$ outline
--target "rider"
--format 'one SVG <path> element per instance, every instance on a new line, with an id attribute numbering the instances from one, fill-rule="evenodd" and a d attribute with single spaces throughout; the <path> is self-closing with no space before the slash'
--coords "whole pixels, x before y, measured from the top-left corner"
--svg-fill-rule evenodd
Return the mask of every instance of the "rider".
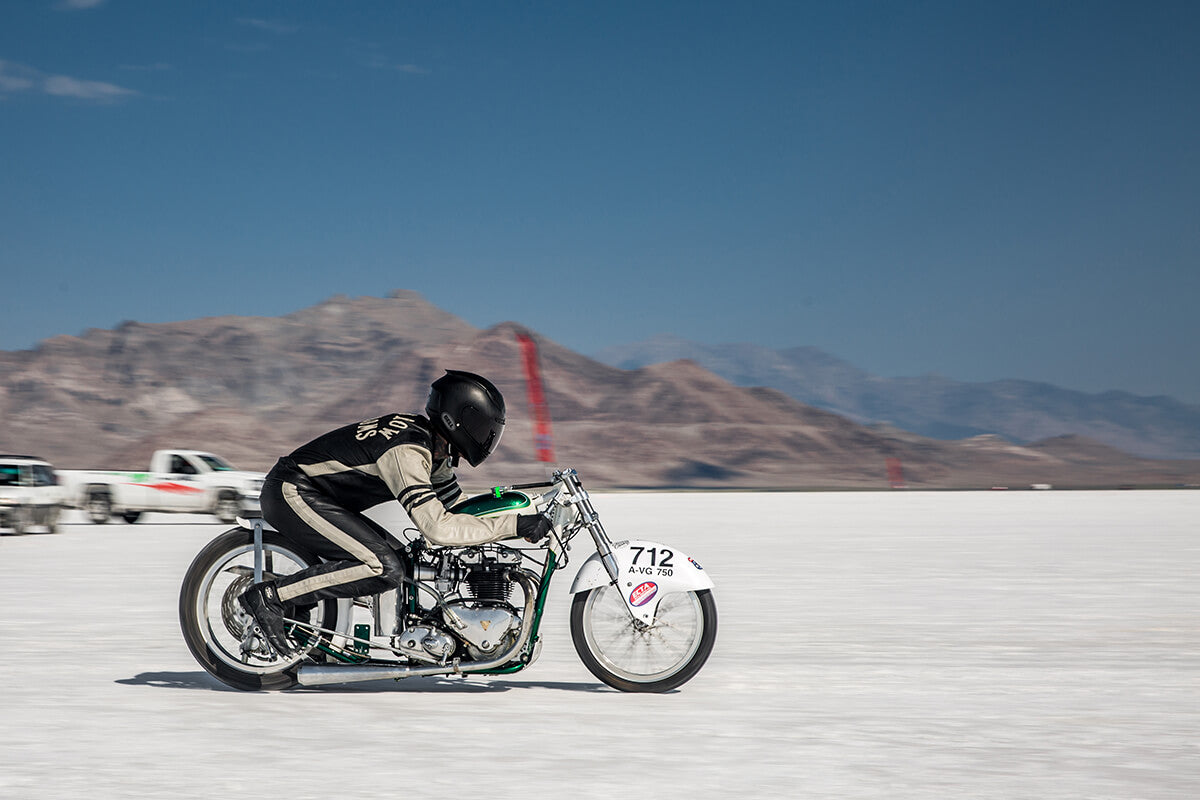
<path id="1" fill-rule="evenodd" d="M 252 585 L 238 600 L 255 620 L 272 647 L 282 656 L 291 655 L 283 618 L 307 618 L 308 611 L 320 600 L 376 594 L 399 586 L 404 568 L 386 530 L 360 512 L 387 500 L 397 499 L 426 539 L 437 545 L 458 546 L 478 544 L 519 536 L 536 543 L 549 532 L 550 522 L 541 514 L 480 518 L 446 510 L 461 494 L 453 468 L 462 456 L 475 468 L 496 449 L 505 425 L 505 405 L 502 395 L 489 380 L 469 372 L 451 370 L 432 383 L 424 415 L 392 413 L 342 427 L 325 434 L 280 459 L 267 476 L 261 494 L 263 517 L 286 538 L 319 556 L 323 562 L 286 576 Z"/>

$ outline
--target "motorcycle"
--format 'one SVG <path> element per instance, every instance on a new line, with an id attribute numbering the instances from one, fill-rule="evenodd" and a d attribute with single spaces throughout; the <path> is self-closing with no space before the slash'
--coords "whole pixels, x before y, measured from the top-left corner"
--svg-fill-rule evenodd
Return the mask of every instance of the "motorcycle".
<path id="1" fill-rule="evenodd" d="M 464 547 L 433 547 L 417 534 L 406 542 L 388 534 L 406 570 L 399 587 L 374 596 L 322 601 L 304 618 L 284 619 L 296 652 L 281 659 L 237 599 L 254 582 L 284 576 L 317 563 L 313 555 L 293 544 L 260 519 L 243 520 L 204 547 L 187 570 L 180 593 L 179 610 L 182 633 L 193 656 L 213 677 L 238 690 L 264 690 L 422 676 L 508 675 L 534 664 L 542 647 L 540 628 L 551 579 L 567 565 L 572 541 L 586 530 L 597 550 L 580 566 L 571 588 L 570 628 L 575 649 L 587 669 L 606 685 L 627 692 L 665 692 L 679 687 L 697 674 L 713 650 L 718 625 L 713 583 L 697 561 L 678 550 L 653 541 L 611 541 L 575 469 L 562 469 L 547 482 L 501 487 L 459 503 L 449 510 L 483 517 L 536 511 L 549 517 L 553 529 L 538 545 L 498 543 Z"/>

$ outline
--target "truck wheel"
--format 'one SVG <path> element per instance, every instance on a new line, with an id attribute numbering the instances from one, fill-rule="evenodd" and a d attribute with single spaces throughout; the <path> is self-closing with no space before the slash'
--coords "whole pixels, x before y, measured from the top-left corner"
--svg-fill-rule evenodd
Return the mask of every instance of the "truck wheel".
<path id="1" fill-rule="evenodd" d="M 221 522 L 228 524 L 234 523 L 241 512 L 241 503 L 239 497 L 235 492 L 228 490 L 224 490 L 219 493 L 213 512 Z"/>
<path id="2" fill-rule="evenodd" d="M 51 508 L 46 517 L 45 522 L 47 533 L 51 534 L 56 533 L 58 529 L 57 526 L 61 511 L 61 507 L 56 505 Z"/>
<path id="3" fill-rule="evenodd" d="M 107 523 L 111 514 L 111 501 L 107 490 L 94 489 L 89 492 L 85 506 L 85 508 L 92 522 L 96 524 L 103 524 Z"/>
<path id="4" fill-rule="evenodd" d="M 27 508 L 18 507 L 14 510 L 11 527 L 14 535 L 23 535 L 27 529 L 30 513 Z"/>
<path id="5" fill-rule="evenodd" d="M 142 511 L 126 511 L 122 513 L 122 519 L 129 524 L 134 524 L 141 517 Z"/>

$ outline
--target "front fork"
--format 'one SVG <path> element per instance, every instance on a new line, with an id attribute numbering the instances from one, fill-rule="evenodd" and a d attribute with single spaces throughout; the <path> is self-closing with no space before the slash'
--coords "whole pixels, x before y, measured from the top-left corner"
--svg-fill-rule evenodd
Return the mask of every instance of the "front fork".
<path id="1" fill-rule="evenodd" d="M 570 491 L 570 497 L 566 502 L 576 505 L 583 523 L 593 538 L 602 563 L 614 586 L 619 582 L 620 570 L 613 552 L 612 543 L 590 501 L 590 496 L 583 488 L 574 469 L 567 469 L 558 474 Z"/>

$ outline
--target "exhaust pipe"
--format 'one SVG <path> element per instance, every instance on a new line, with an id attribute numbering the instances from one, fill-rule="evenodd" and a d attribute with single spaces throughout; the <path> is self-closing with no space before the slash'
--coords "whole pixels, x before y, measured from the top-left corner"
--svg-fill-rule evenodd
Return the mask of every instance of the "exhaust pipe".
<path id="1" fill-rule="evenodd" d="M 308 664 L 300 666 L 296 674 L 299 685 L 309 686 L 370 681 L 374 680 L 476 673 L 500 667 L 510 662 L 527 644 L 532 631 L 537 588 L 533 575 L 523 570 L 515 572 L 515 577 L 525 595 L 525 607 L 521 631 L 514 645 L 506 651 L 489 661 L 461 663 L 458 659 L 444 665 L 421 667 L 402 666 L 387 664 L 347 666 Z"/>
<path id="2" fill-rule="evenodd" d="M 454 674 L 461 674 L 458 660 L 443 666 L 419 667 L 396 667 L 388 665 L 333 666 L 329 665 L 303 665 L 297 672 L 298 684 L 305 686 L 313 686 L 342 683 L 360 682 L 385 679 L 397 679 Z"/>

